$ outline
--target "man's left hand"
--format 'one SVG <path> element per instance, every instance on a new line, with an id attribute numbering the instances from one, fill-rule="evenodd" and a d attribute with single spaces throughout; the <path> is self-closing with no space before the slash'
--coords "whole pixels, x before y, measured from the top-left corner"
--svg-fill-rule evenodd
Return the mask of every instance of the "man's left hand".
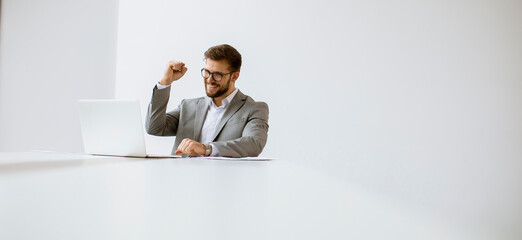
<path id="1" fill-rule="evenodd" d="M 175 153 L 176 155 L 183 154 L 188 154 L 194 156 L 200 155 L 204 155 L 206 151 L 206 149 L 205 145 L 196 141 L 192 140 L 188 138 L 185 138 L 179 145 Z"/>

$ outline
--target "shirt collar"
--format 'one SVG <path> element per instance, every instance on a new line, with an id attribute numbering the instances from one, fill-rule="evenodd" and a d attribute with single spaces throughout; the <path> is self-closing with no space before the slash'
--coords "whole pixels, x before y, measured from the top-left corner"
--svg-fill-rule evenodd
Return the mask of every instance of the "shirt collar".
<path id="1" fill-rule="evenodd" d="M 223 99 L 222 103 L 222 107 L 226 108 L 230 103 L 237 93 L 239 89 L 237 87 L 235 90 L 224 99 Z M 212 106 L 217 108 L 217 107 L 213 101 L 212 102 L 212 98 L 208 98 L 209 100 L 209 104 Z"/>

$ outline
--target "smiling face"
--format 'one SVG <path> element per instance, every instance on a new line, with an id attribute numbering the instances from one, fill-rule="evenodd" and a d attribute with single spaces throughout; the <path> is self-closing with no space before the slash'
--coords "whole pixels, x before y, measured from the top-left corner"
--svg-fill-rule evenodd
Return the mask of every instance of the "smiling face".
<path id="1" fill-rule="evenodd" d="M 229 66 L 228 62 L 225 60 L 218 60 L 206 59 L 206 66 L 203 68 L 212 73 L 218 73 L 225 74 L 221 80 L 222 81 L 215 81 L 213 77 L 204 78 L 205 90 L 208 97 L 213 98 L 214 102 L 219 106 L 221 105 L 221 101 L 225 98 L 231 93 L 235 90 L 235 82 L 239 76 L 239 72 L 235 72 L 230 74 Z"/>

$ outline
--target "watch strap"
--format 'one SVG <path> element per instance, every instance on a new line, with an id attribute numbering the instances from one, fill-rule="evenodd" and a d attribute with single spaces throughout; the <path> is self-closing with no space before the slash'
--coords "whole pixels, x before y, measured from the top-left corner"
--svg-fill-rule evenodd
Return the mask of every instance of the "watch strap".
<path id="1" fill-rule="evenodd" d="M 210 156 L 212 149 L 211 145 L 209 144 L 204 144 L 205 148 L 206 152 L 205 150 L 205 155 L 203 156 Z"/>

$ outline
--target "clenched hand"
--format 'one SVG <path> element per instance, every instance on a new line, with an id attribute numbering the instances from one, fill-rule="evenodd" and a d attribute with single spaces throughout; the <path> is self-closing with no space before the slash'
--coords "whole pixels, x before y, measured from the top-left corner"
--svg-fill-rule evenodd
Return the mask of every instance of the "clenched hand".
<path id="1" fill-rule="evenodd" d="M 162 78 L 159 83 L 162 85 L 169 85 L 183 77 L 187 70 L 184 63 L 179 61 L 177 61 L 171 60 L 173 61 L 169 61 L 169 63 Z"/>

